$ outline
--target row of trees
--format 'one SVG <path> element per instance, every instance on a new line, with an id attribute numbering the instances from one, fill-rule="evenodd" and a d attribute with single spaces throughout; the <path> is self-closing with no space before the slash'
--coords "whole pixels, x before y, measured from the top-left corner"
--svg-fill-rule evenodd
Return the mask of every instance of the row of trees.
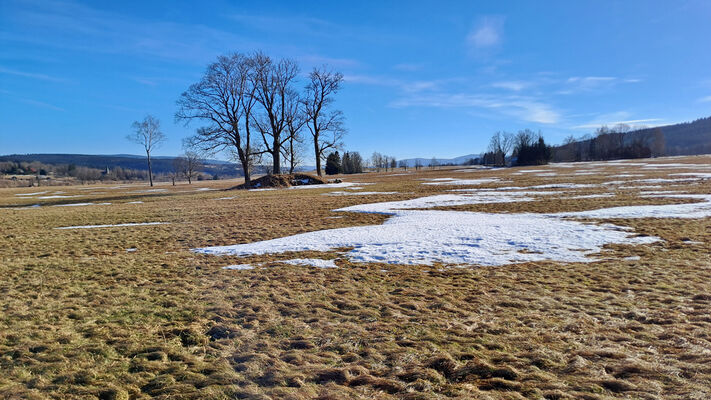
<path id="1" fill-rule="evenodd" d="M 564 144 L 555 148 L 554 161 L 575 161 L 604 160 L 628 158 L 643 158 L 661 156 L 666 154 L 666 143 L 664 135 L 660 128 L 634 131 L 629 125 L 621 124 L 611 128 L 604 126 L 597 129 L 593 135 L 586 135 L 578 139 L 571 136 L 565 139 Z"/>
<path id="2" fill-rule="evenodd" d="M 524 129 L 515 134 L 507 132 L 497 132 L 491 137 L 487 152 L 483 156 L 482 163 L 486 165 L 505 166 L 510 160 L 513 165 L 537 165 L 546 164 L 552 159 L 552 148 L 546 144 L 540 132 L 534 132 L 528 129 Z"/>
<path id="3" fill-rule="evenodd" d="M 210 64 L 201 80 L 191 86 L 179 97 L 176 120 L 188 124 L 195 119 L 204 123 L 187 142 L 187 146 L 211 153 L 226 151 L 242 165 L 246 185 L 250 184 L 252 171 L 264 155 L 271 157 L 272 164 L 271 173 L 280 174 L 283 160 L 292 174 L 300 160 L 299 149 L 307 132 L 311 139 L 318 174 L 321 175 L 321 163 L 327 151 L 339 147 L 345 131 L 343 114 L 332 107 L 335 95 L 339 90 L 343 81 L 343 75 L 323 67 L 313 69 L 308 76 L 303 89 L 299 91 L 299 66 L 295 61 L 288 59 L 275 60 L 259 51 L 249 56 L 238 53 L 220 56 L 215 63 Z"/>
<path id="4" fill-rule="evenodd" d="M 378 152 L 374 152 L 371 157 L 370 162 L 370 166 L 377 171 L 384 169 L 387 173 L 388 168 L 393 169 L 397 167 L 397 161 L 395 157 L 384 155 Z"/>

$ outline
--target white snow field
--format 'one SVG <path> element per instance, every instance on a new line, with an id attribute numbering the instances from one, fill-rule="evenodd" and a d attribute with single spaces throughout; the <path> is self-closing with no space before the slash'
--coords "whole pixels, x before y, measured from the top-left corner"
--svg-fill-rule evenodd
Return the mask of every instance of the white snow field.
<path id="1" fill-rule="evenodd" d="M 564 219 L 560 217 L 616 218 L 622 215 L 675 217 L 681 215 L 698 217 L 711 215 L 711 200 L 704 203 L 677 205 L 620 207 L 578 213 L 540 214 L 501 214 L 449 211 L 417 210 L 437 206 L 468 204 L 479 201 L 478 196 L 456 195 L 438 195 L 409 200 L 357 205 L 336 210 L 352 212 L 381 213 L 392 215 L 384 224 L 324 230 L 247 244 L 201 248 L 192 250 L 204 254 L 241 256 L 306 251 L 330 251 L 336 248 L 353 247 L 345 255 L 351 262 L 373 262 L 412 265 L 430 265 L 437 263 L 460 265 L 501 265 L 518 262 L 535 261 L 588 262 L 596 260 L 587 256 L 599 252 L 604 245 L 613 243 L 628 244 L 643 244 L 658 241 L 657 237 L 635 236 L 626 228 L 609 224 L 595 225 Z"/>
<path id="2" fill-rule="evenodd" d="M 119 224 L 97 225 L 70 226 L 64 227 L 59 227 L 53 228 L 58 230 L 79 229 L 87 229 L 102 228 L 117 227 L 140 226 L 147 226 L 158 225 L 171 224 L 167 222 L 148 222 L 146 223 L 127 223 Z"/>

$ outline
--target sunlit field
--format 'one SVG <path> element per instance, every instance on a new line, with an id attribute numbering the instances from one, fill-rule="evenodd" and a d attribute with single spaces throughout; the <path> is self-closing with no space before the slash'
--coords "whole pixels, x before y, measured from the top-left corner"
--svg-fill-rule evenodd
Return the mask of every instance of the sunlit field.
<path id="1" fill-rule="evenodd" d="M 182 398 L 297 399 L 580 398 L 707 399 L 711 393 L 711 155 L 622 161 L 559 164 L 522 168 L 488 169 L 455 167 L 338 176 L 347 184 L 272 190 L 228 190 L 240 181 L 181 183 L 177 185 L 116 184 L 0 189 L 0 398 Z M 313 243 L 331 243 L 325 248 L 302 252 Z M 353 228 L 298 236 L 294 235 L 337 228 Z M 214 248 L 254 243 L 243 247 Z M 507 241 L 496 239 L 504 231 Z"/>

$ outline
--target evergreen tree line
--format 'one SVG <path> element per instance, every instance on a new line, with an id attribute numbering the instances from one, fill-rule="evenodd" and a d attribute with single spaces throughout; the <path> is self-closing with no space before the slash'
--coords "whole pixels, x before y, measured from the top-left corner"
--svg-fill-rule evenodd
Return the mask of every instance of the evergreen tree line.
<path id="1" fill-rule="evenodd" d="M 342 159 L 338 151 L 329 154 L 326 160 L 325 173 L 328 175 L 362 173 L 364 168 L 362 156 L 357 152 L 344 152 Z"/>

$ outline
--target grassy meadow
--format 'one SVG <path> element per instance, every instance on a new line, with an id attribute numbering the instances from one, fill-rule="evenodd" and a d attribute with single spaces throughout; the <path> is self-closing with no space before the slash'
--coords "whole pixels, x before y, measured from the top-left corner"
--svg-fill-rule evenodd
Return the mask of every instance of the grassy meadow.
<path id="1" fill-rule="evenodd" d="M 347 181 L 374 183 L 363 190 L 399 193 L 355 196 L 326 196 L 335 189 L 249 191 L 229 190 L 237 181 L 160 184 L 151 189 L 144 183 L 0 189 L 0 397 L 12 399 L 150 399 L 275 399 L 595 399 L 618 398 L 665 399 L 705 399 L 711 397 L 711 219 L 660 219 L 595 220 L 634 228 L 635 233 L 660 237 L 661 241 L 645 245 L 609 245 L 589 263 L 533 262 L 492 267 L 412 266 L 352 262 L 334 252 L 260 255 L 245 257 L 201 255 L 192 248 L 254 242 L 324 229 L 380 224 L 388 218 L 381 214 L 333 213 L 334 209 L 362 203 L 412 199 L 460 188 L 526 187 L 564 183 L 591 185 L 572 189 L 534 189 L 566 192 L 537 197 L 534 201 L 439 207 L 444 209 L 498 213 L 548 213 L 633 205 L 689 203 L 694 199 L 642 196 L 640 192 L 656 190 L 711 194 L 711 179 L 673 181 L 697 170 L 684 164 L 711 165 L 711 155 L 640 161 L 668 166 L 651 169 L 637 163 L 578 163 L 565 168 L 549 166 L 461 171 L 462 167 L 373 173 L 339 177 Z M 280 260 L 314 256 L 337 259 L 338 268 L 327 269 L 283 264 Z M 502 180 L 475 186 L 422 185 L 423 179 L 446 178 L 476 179 L 491 177 Z M 156 222 L 165 224 L 79 229 L 54 229 L 59 227 Z M 262 264 L 253 270 L 224 270 L 224 265 Z M 634 183 L 646 179 L 672 179 L 658 183 Z M 604 185 L 613 180 L 630 181 L 619 185 Z"/>

